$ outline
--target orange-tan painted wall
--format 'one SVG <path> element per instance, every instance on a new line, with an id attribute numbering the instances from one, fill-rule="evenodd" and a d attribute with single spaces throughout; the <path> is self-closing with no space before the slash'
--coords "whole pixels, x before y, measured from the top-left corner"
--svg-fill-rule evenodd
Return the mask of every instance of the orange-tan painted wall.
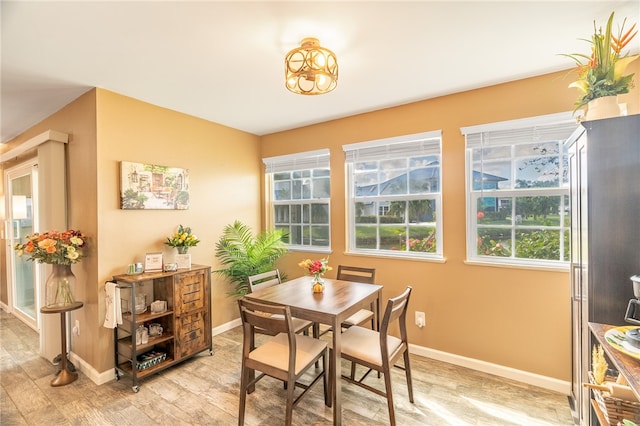
<path id="1" fill-rule="evenodd" d="M 377 280 L 384 285 L 383 298 L 399 294 L 408 284 L 414 288 L 409 309 L 409 340 L 416 345 L 562 380 L 570 380 L 571 364 L 570 341 L 570 292 L 568 271 L 555 271 L 485 266 L 466 263 L 465 208 L 465 140 L 460 131 L 461 127 L 568 111 L 572 111 L 577 92 L 567 89 L 570 77 L 565 72 L 541 76 L 382 110 L 262 137 L 262 155 L 268 157 L 329 147 L 331 158 L 331 210 L 332 242 L 331 265 L 345 264 L 375 267 Z M 346 252 L 345 229 L 345 182 L 343 145 L 364 141 L 441 129 L 443 133 L 442 168 L 444 243 L 445 263 L 352 255 Z M 317 258 L 319 254 L 298 252 L 290 254 L 279 266 L 291 277 L 301 276 L 303 271 L 295 264 L 306 257 Z M 627 103 L 629 114 L 640 113 L 638 88 L 631 93 L 620 97 L 618 101 Z M 423 330 L 414 325 L 414 311 L 425 311 L 427 324 Z"/>

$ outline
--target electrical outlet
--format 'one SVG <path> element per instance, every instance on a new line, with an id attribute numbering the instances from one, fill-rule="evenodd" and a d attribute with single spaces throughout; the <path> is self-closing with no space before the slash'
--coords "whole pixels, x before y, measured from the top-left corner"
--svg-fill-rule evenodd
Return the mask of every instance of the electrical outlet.
<path id="1" fill-rule="evenodd" d="M 80 335 L 80 327 L 79 320 L 76 320 L 75 322 L 75 326 L 73 328 L 73 333 L 78 336 Z"/>
<path id="2" fill-rule="evenodd" d="M 426 324 L 425 313 L 423 312 L 416 311 L 415 314 L 415 324 L 420 328 L 424 327 Z"/>

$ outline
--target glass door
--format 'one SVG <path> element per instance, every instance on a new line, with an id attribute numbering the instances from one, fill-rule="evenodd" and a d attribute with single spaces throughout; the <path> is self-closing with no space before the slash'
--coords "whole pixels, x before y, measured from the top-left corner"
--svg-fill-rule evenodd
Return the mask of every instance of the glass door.
<path id="1" fill-rule="evenodd" d="M 8 289 L 9 303 L 13 314 L 38 332 L 39 294 L 37 282 L 37 269 L 34 263 L 26 260 L 26 257 L 19 257 L 13 248 L 17 242 L 23 242 L 26 235 L 35 232 L 37 224 L 35 222 L 37 201 L 37 167 L 35 163 L 29 162 L 6 171 L 6 201 L 8 248 L 7 252 L 9 269 L 8 274 Z"/>

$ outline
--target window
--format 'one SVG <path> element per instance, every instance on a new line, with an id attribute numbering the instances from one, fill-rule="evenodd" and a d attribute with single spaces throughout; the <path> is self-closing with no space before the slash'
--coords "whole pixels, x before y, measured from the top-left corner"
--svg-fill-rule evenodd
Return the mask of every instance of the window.
<path id="1" fill-rule="evenodd" d="M 498 263 L 546 266 L 563 266 L 569 261 L 570 239 L 569 184 L 567 152 L 564 143 L 577 126 L 570 113 L 538 117 L 464 128 L 461 132 L 466 135 L 466 160 L 468 235 L 467 250 L 469 259 Z"/>
<path id="2" fill-rule="evenodd" d="M 290 249 L 308 250 L 314 248 L 329 252 L 330 246 L 330 183 L 329 150 L 325 149 L 283 156 L 273 157 L 262 159 L 266 166 L 266 177 L 269 187 L 272 221 L 274 228 L 281 230 L 286 234 L 284 241 L 288 244 Z"/>
<path id="3" fill-rule="evenodd" d="M 349 251 L 353 252 L 427 258 L 442 258 L 441 151 L 441 131 L 428 132 L 342 146 L 346 154 L 348 186 L 348 219 Z"/>

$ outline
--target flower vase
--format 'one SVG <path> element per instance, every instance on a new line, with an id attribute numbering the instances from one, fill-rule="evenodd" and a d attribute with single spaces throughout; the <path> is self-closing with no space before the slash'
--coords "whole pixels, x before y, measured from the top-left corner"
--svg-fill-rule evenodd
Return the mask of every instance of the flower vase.
<path id="1" fill-rule="evenodd" d="M 187 246 L 178 246 L 176 247 L 179 254 L 187 254 L 189 247 Z"/>
<path id="2" fill-rule="evenodd" d="M 74 304 L 75 300 L 73 295 L 75 288 L 76 278 L 71 269 L 71 265 L 52 264 L 53 269 L 46 281 L 45 288 L 45 308 L 53 309 L 66 307 Z"/>
<path id="3" fill-rule="evenodd" d="M 312 288 L 314 293 L 322 293 L 324 290 L 324 281 L 321 275 L 322 274 L 317 273 L 313 275 L 312 284 Z"/>
<path id="4" fill-rule="evenodd" d="M 620 107 L 617 101 L 617 96 L 606 96 L 594 99 L 588 102 L 588 107 L 586 115 L 586 120 L 594 120 L 620 116 Z"/>

